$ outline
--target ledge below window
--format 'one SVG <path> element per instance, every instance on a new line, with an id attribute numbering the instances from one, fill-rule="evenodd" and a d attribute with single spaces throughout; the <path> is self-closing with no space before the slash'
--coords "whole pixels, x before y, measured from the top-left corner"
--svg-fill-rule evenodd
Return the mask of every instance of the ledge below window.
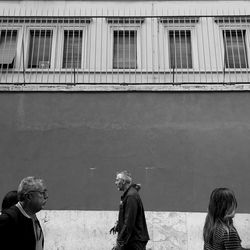
<path id="1" fill-rule="evenodd" d="M 238 84 L 179 84 L 173 85 L 169 84 L 163 85 L 153 85 L 149 84 L 145 85 L 139 84 L 119 85 L 109 84 L 98 84 L 100 85 L 88 84 L 76 85 L 70 84 L 66 85 L 60 84 L 27 84 L 23 85 L 5 84 L 0 84 L 0 92 L 138 92 L 180 92 L 193 91 L 197 92 L 216 91 L 250 91 L 250 83 L 248 84 L 236 83 Z"/>

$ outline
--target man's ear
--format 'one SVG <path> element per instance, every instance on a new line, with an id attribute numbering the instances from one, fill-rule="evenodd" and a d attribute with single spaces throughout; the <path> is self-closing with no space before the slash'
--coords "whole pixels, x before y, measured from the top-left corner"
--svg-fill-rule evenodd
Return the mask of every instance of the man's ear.
<path id="1" fill-rule="evenodd" d="M 32 197 L 31 198 L 32 194 L 31 193 L 27 193 L 26 195 L 25 193 L 25 198 L 30 201 Z"/>

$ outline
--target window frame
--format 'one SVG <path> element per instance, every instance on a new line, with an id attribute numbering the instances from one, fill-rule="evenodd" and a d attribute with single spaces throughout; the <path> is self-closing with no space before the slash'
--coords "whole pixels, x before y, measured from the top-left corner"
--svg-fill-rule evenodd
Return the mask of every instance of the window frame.
<path id="1" fill-rule="evenodd" d="M 190 29 L 169 29 L 168 32 L 168 43 L 169 59 L 169 68 L 172 70 L 192 70 L 193 68 L 193 55 L 192 50 L 193 52 L 192 37 L 192 33 Z M 190 50 L 191 54 L 191 67 L 188 67 L 188 63 L 187 62 L 187 67 L 178 67 L 172 68 L 171 63 L 172 65 L 171 58 L 171 45 L 170 32 L 177 32 L 175 31 L 182 32 L 186 32 L 184 33 L 189 32 L 190 34 L 190 44 L 191 52 Z M 178 66 L 178 62 L 176 60 L 175 65 L 177 64 Z M 186 51 L 187 55 L 188 54 L 187 52 L 189 51 Z M 175 60 L 177 59 L 176 57 Z"/>
<path id="2" fill-rule="evenodd" d="M 55 65 L 56 45 L 56 41 L 58 41 L 57 36 L 57 27 L 54 25 L 48 25 L 44 26 L 40 25 L 29 25 L 26 27 L 25 36 L 24 46 L 24 51 L 25 55 L 24 56 L 25 70 L 28 71 L 52 71 L 55 69 Z M 52 37 L 51 50 L 50 67 L 48 68 L 28 68 L 29 58 L 30 39 L 31 39 L 30 33 L 32 30 L 36 31 L 43 30 L 47 31 L 48 30 L 52 30 Z"/>
<path id="3" fill-rule="evenodd" d="M 87 25 L 66 25 L 64 24 L 63 26 L 59 26 L 58 29 L 58 34 L 59 32 L 58 39 L 58 49 L 57 54 L 59 55 L 56 59 L 56 69 L 60 70 L 61 71 L 67 71 L 71 72 L 72 70 L 72 68 L 63 68 L 63 61 L 64 43 L 64 31 L 82 31 L 82 46 L 81 67 L 79 68 L 74 69 L 77 71 L 87 70 L 86 59 L 86 52 L 87 54 L 86 47 L 86 43 L 85 38 L 86 40 Z"/>
<path id="4" fill-rule="evenodd" d="M 112 71 L 122 71 L 127 72 L 136 71 L 140 71 L 141 69 L 141 40 L 140 33 L 141 25 L 132 23 L 133 24 L 109 24 L 110 26 L 110 43 L 108 55 L 108 69 Z M 136 55 L 136 67 L 134 68 L 113 68 L 113 64 L 114 60 L 113 56 L 114 40 L 114 31 L 136 31 L 137 36 L 136 39 L 136 46 L 137 50 Z"/>
<path id="5" fill-rule="evenodd" d="M 249 56 L 250 49 L 249 44 L 250 41 L 249 36 L 249 28 L 247 27 L 232 27 L 228 28 L 222 28 L 221 33 L 222 31 L 222 44 L 223 52 L 222 50 L 223 56 L 223 69 L 227 71 L 240 71 L 249 70 L 250 57 Z M 245 41 L 244 42 L 246 53 L 246 67 L 238 67 L 240 68 L 234 67 L 226 67 L 226 49 L 228 49 L 224 46 L 226 46 L 225 41 L 224 32 L 228 32 L 226 31 L 245 31 L 245 35 L 244 37 Z"/>
<path id="6" fill-rule="evenodd" d="M 223 70 L 225 70 L 227 72 L 240 72 L 245 71 L 249 72 L 250 68 L 250 27 L 248 23 L 242 23 L 240 24 L 232 22 L 223 23 L 223 21 L 219 23 L 217 23 L 217 24 L 220 30 L 220 38 L 221 36 L 220 42 L 221 42 L 220 46 L 222 50 L 221 52 L 222 54 L 222 64 Z M 225 46 L 223 31 L 228 31 L 230 30 L 234 31 L 241 30 L 245 30 L 245 42 L 247 63 L 248 67 L 244 68 L 228 68 L 226 67 L 225 54 L 226 49 Z"/>
<path id="7" fill-rule="evenodd" d="M 2 31 L 6 31 L 15 30 L 17 31 L 17 35 L 16 50 L 15 62 L 14 63 L 13 68 L 9 68 L 5 69 L 2 68 L 0 71 L 3 72 L 3 71 L 7 71 L 12 70 L 10 71 L 16 70 L 20 70 L 23 64 L 22 55 L 22 45 L 23 33 L 24 27 L 20 25 L 14 25 L 10 27 L 7 25 L 2 25 L 0 28 L 0 32 Z"/>
<path id="8" fill-rule="evenodd" d="M 164 22 L 162 23 L 164 32 L 164 38 L 165 44 L 162 45 L 165 46 L 163 53 L 165 57 L 169 59 L 165 61 L 166 66 L 164 67 L 169 70 L 174 70 L 171 67 L 171 63 L 170 44 L 170 39 L 169 35 L 170 31 L 190 31 L 191 40 L 191 53 L 192 67 L 190 68 L 173 68 L 177 72 L 185 72 L 197 70 L 199 65 L 198 64 L 198 51 L 193 48 L 197 48 L 197 29 L 198 21 L 191 23 L 187 21 L 183 23 L 166 23 Z"/>

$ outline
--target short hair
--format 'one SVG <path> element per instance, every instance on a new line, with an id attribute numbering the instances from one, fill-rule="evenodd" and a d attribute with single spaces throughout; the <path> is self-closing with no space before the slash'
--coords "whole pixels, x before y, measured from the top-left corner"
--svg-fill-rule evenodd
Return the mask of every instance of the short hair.
<path id="1" fill-rule="evenodd" d="M 9 191 L 4 197 L 2 201 L 2 205 L 1 209 L 2 211 L 7 209 L 14 205 L 18 202 L 17 191 L 15 190 L 11 191 Z"/>
<path id="2" fill-rule="evenodd" d="M 25 199 L 25 195 L 31 191 L 37 191 L 42 186 L 44 186 L 44 181 L 42 179 L 34 177 L 35 176 L 30 176 L 28 177 L 24 177 L 26 178 L 22 179 L 18 187 L 18 197 L 19 201 L 23 201 Z"/>
<path id="3" fill-rule="evenodd" d="M 125 182 L 130 184 L 131 182 L 132 184 L 132 178 L 131 173 L 126 170 L 124 170 L 120 172 L 117 172 L 117 176 L 118 174 L 122 175 L 122 179 L 126 181 Z"/>

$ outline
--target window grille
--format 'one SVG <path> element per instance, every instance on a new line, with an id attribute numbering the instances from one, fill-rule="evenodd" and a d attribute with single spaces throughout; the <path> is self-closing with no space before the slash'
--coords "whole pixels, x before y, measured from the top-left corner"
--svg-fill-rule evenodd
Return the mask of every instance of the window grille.
<path id="1" fill-rule="evenodd" d="M 225 67 L 228 68 L 248 68 L 247 53 L 245 39 L 246 30 L 224 30 L 223 33 L 224 40 L 225 58 Z"/>
<path id="2" fill-rule="evenodd" d="M 170 50 L 170 60 L 171 68 L 181 68 L 183 69 L 188 68 L 192 68 L 192 63 L 191 42 L 191 34 L 190 30 L 171 30 L 170 32 L 169 30 Z"/>
<path id="3" fill-rule="evenodd" d="M 81 68 L 82 50 L 82 42 L 83 32 L 79 30 L 65 30 L 64 33 L 64 38 L 63 57 L 63 68 Z"/>
<path id="4" fill-rule="evenodd" d="M 114 33 L 113 54 L 113 68 L 116 69 L 133 69 L 137 68 L 137 31 L 135 30 L 115 30 Z"/>
<path id="5" fill-rule="evenodd" d="M 5 69 L 10 69 L 14 67 L 14 63 L 16 54 L 17 42 L 17 30 L 2 30 L 4 31 L 0 31 L 0 68 Z"/>
<path id="6" fill-rule="evenodd" d="M 0 87 L 7 83 L 6 88 L 24 88 L 16 85 L 38 85 L 38 87 L 50 85 L 59 85 L 54 88 L 64 88 L 63 84 L 73 84 L 77 88 L 93 88 L 97 85 L 103 85 L 96 88 L 104 89 L 108 86 L 115 89 L 117 84 L 129 89 L 137 85 L 141 85 L 138 89 L 150 88 L 155 89 L 155 85 L 169 89 L 171 85 L 188 84 L 192 84 L 198 89 L 206 85 L 210 86 L 217 85 L 223 89 L 225 85 L 237 84 L 237 89 L 241 83 L 250 90 L 249 57 L 249 49 L 250 15 L 244 15 L 191 15 L 175 16 L 162 13 L 155 15 L 140 13 L 111 13 L 86 16 L 61 16 L 61 12 L 57 17 L 55 11 L 54 16 L 1 16 L 0 21 Z"/>
<path id="7" fill-rule="evenodd" d="M 52 37 L 53 31 L 51 30 L 30 30 L 30 34 L 29 53 L 29 57 L 28 68 L 39 68 L 43 69 L 46 68 L 50 68 L 51 64 L 51 57 L 52 41 Z"/>

